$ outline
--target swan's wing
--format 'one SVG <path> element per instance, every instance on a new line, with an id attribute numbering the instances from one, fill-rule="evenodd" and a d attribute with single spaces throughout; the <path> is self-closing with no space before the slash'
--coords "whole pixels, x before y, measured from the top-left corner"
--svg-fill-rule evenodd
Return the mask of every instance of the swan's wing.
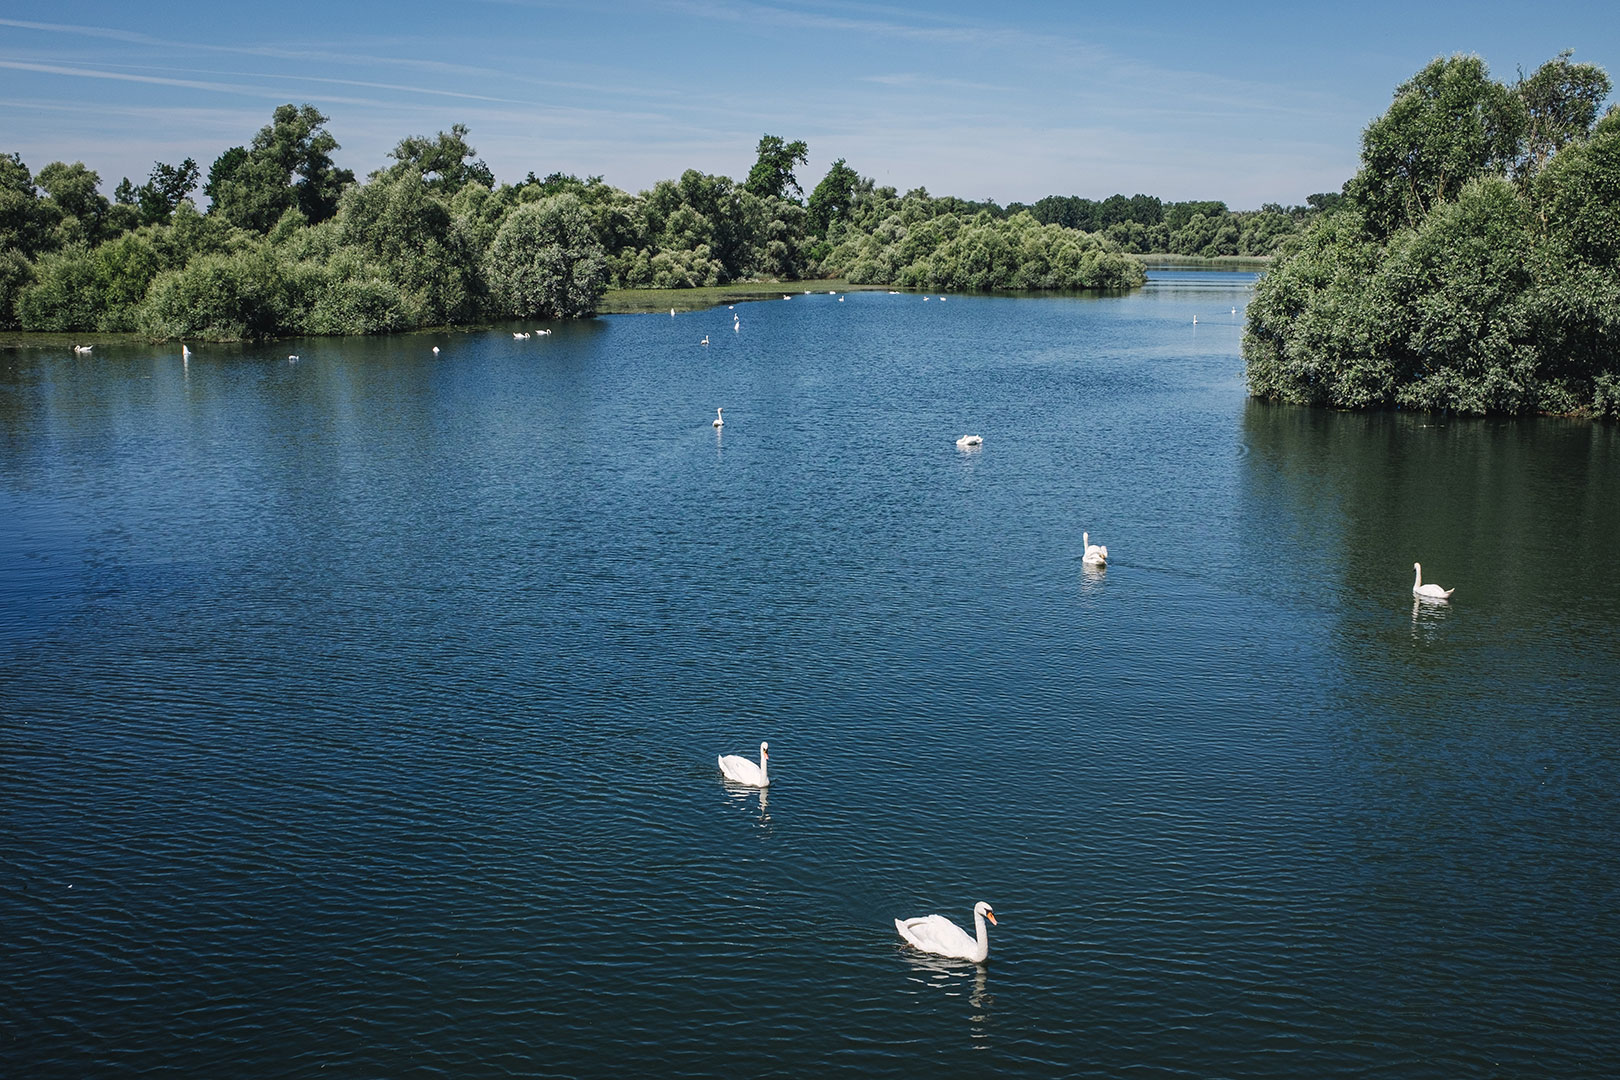
<path id="1" fill-rule="evenodd" d="M 923 951 L 945 956 L 960 957 L 971 956 L 977 945 L 977 941 L 945 917 L 935 914 L 928 916 L 896 921 L 897 930 L 908 943 Z"/>
<path id="2" fill-rule="evenodd" d="M 761 778 L 759 766 L 754 762 L 736 755 L 725 755 L 718 758 L 719 769 L 730 779 L 739 783 L 754 786 L 761 786 Z"/>

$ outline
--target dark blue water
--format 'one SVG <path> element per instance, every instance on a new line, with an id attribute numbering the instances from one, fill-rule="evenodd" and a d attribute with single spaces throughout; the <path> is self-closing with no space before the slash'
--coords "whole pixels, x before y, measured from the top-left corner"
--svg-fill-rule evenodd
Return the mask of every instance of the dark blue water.
<path id="1" fill-rule="evenodd" d="M 186 365 L 166 347 L 0 353 L 0 1074 L 31 1078 L 153 1073 L 240 1076 L 1178 1076 L 1606 1076 L 1620 1059 L 1620 862 L 1620 434 L 1584 423 L 1339 415 L 1248 403 L 1237 349 L 1250 275 L 1160 272 L 1142 293 L 1101 299 L 809 295 L 679 316 L 611 316 L 524 341 L 502 333 L 199 348 Z M 892 919 L 938 911 L 967 926 L 977 899 L 997 908 L 988 966 L 927 960 L 900 945 Z M 772 744 L 769 794 L 728 787 L 714 756 L 753 752 Z M 1413 606 L 1412 562 L 1456 593 L 1449 606 Z M 1082 530 L 1112 555 L 1100 574 L 1080 567 Z"/>

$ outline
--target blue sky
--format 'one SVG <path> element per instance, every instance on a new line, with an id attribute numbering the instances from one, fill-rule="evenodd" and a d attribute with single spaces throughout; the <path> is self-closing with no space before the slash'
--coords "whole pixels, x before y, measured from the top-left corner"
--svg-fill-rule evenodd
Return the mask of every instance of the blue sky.
<path id="1" fill-rule="evenodd" d="M 362 177 L 382 165 L 400 138 L 468 124 L 472 143 L 503 183 L 557 171 L 596 176 L 632 192 L 691 168 L 743 178 L 761 133 L 807 141 L 811 159 L 798 174 L 807 191 L 836 157 L 883 184 L 972 198 L 1031 202 L 1047 194 L 1151 193 L 1167 199 L 1220 198 L 1236 209 L 1303 202 L 1308 193 L 1337 189 L 1356 168 L 1360 130 L 1387 106 L 1393 88 L 1438 54 L 1477 52 L 1503 82 L 1568 48 L 1620 79 L 1620 21 L 1612 3 L 1359 3 L 1320 8 L 1298 4 L 945 2 L 921 6 L 829 0 L 627 0 L 621 4 L 542 0 L 400 0 L 394 3 L 118 3 L 8 0 L 0 15 L 0 152 L 18 152 L 34 171 L 53 160 L 84 161 L 110 190 L 123 175 L 142 182 L 156 160 L 210 162 L 229 146 L 246 144 L 281 102 L 316 104 L 342 147 L 335 157 Z"/>

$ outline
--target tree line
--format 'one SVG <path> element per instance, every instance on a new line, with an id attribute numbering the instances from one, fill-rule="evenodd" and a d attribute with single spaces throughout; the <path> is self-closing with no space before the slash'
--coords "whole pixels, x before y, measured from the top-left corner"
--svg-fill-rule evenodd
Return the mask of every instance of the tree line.
<path id="1" fill-rule="evenodd" d="M 1344 408 L 1403 408 L 1470 413 L 1582 413 L 1620 418 L 1620 106 L 1598 115 L 1613 86 L 1607 74 L 1564 53 L 1510 84 L 1494 81 L 1481 58 L 1465 55 L 1437 58 L 1396 89 L 1390 108 L 1363 131 L 1360 170 L 1345 184 L 1343 200 L 1288 241 L 1249 305 L 1244 347 L 1248 388 L 1258 398 Z"/>
<path id="2" fill-rule="evenodd" d="M 100 176 L 82 163 L 50 163 L 33 174 L 18 155 L 0 156 L 0 327 L 37 331 L 139 332 L 154 338 L 236 339 L 299 334 L 362 334 L 513 318 L 557 318 L 591 314 L 607 287 L 684 288 L 743 281 L 846 277 L 852 282 L 947 289 L 1098 290 L 1138 287 L 1145 274 L 1128 253 L 1152 250 L 1201 255 L 1266 253 L 1319 208 L 1271 208 L 1236 214 L 1220 203 L 1167 203 L 1145 196 L 1093 201 L 1060 196 L 1006 207 L 878 186 L 839 159 L 806 197 L 795 172 L 808 158 L 807 144 L 766 134 L 744 181 L 692 170 L 633 195 L 602 181 L 558 173 L 500 185 L 469 143 L 467 127 L 401 140 L 385 165 L 361 181 L 331 158 L 339 146 L 316 107 L 281 105 L 248 144 L 226 150 L 204 174 L 195 160 L 155 164 L 145 184 L 122 179 L 110 200 L 100 193 Z"/>

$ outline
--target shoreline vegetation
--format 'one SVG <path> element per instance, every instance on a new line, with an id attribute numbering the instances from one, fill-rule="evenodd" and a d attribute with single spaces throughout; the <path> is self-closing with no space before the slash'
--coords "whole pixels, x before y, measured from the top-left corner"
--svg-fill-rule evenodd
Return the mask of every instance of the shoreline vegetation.
<path id="1" fill-rule="evenodd" d="M 652 288 L 606 289 L 593 314 L 663 314 L 672 308 L 681 313 L 711 309 L 722 305 L 774 301 L 786 294 L 874 292 L 889 291 L 889 284 L 856 284 L 842 278 L 826 278 L 783 282 L 736 282 L 725 285 L 679 288 Z M 0 329 L 0 350 L 32 348 L 65 350 L 77 345 L 103 345 L 127 343 L 156 344 L 155 340 L 140 332 L 61 331 L 28 331 Z M 1132 257 L 1147 267 L 1191 267 L 1245 270 L 1263 268 L 1269 260 L 1250 257 L 1224 257 L 1205 259 L 1195 256 L 1152 255 Z M 398 335 L 488 332 L 505 324 L 499 320 L 472 323 L 421 327 L 398 331 Z M 920 286 L 903 291 L 920 294 L 930 291 Z"/>
<path id="2" fill-rule="evenodd" d="M 832 278 L 859 286 L 963 292 L 1128 290 L 1142 285 L 1150 252 L 1186 259 L 1269 255 L 1340 197 L 1313 194 L 1306 205 L 1234 212 L 1218 201 L 1169 203 L 1147 195 L 1096 200 L 1065 195 L 1005 206 L 878 186 L 838 160 L 806 198 L 794 170 L 807 162 L 808 145 L 765 134 L 757 145 L 757 161 L 743 182 L 690 170 L 633 196 L 601 180 L 558 174 L 499 185 L 467 140 L 467 127 L 401 140 L 387 165 L 361 180 L 332 162 L 339 145 L 314 106 L 281 105 L 248 145 L 230 148 L 204 173 L 195 160 L 155 164 L 146 184 L 122 180 L 110 201 L 99 192 L 100 176 L 82 163 L 51 162 L 34 175 L 17 154 L 0 155 L 0 334 L 137 335 L 153 341 L 246 341 L 295 336 L 381 334 L 529 319 L 574 318 L 645 302 L 630 295 L 645 290 L 669 291 L 676 306 L 698 304 L 694 290 L 739 286 L 766 294 Z"/>
<path id="3" fill-rule="evenodd" d="M 1479 56 L 1439 57 L 1396 89 L 1391 107 L 1364 130 L 1360 170 L 1345 184 L 1344 199 L 1289 240 L 1258 285 L 1248 309 L 1243 349 L 1247 388 L 1258 399 L 1342 409 L 1407 409 L 1466 414 L 1536 414 L 1620 418 L 1620 105 L 1599 113 L 1612 88 L 1607 74 L 1564 53 L 1510 85 L 1494 82 Z"/>

